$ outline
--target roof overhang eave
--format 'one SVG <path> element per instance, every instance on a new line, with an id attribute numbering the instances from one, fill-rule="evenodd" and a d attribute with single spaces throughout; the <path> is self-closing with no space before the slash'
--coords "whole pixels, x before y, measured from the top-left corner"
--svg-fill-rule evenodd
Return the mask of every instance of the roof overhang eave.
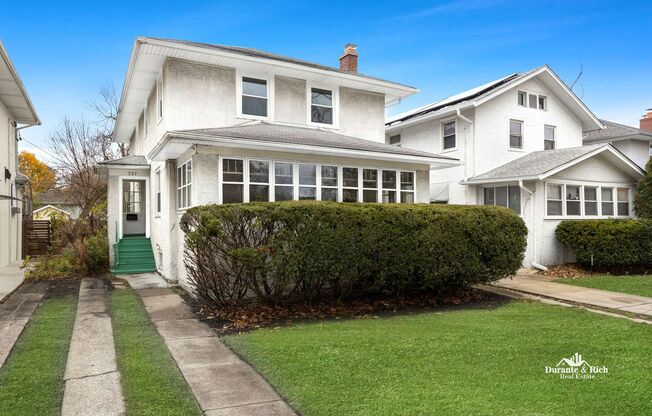
<path id="1" fill-rule="evenodd" d="M 458 110 L 461 111 L 471 107 L 473 107 L 473 103 L 469 102 L 462 105 L 457 105 L 441 109 L 417 118 L 413 118 L 397 124 L 388 126 L 386 124 L 385 131 L 388 133 L 404 128 L 408 126 L 421 123 L 429 120 L 441 118 L 450 116 L 456 114 Z"/>
<path id="2" fill-rule="evenodd" d="M 7 52 L 1 42 L 0 45 L 0 55 L 20 92 L 25 103 L 25 108 L 31 113 L 32 117 L 29 119 L 17 117 L 13 118 L 17 122 L 25 125 L 25 127 L 39 125 L 41 125 L 41 121 L 38 116 L 24 85 Z"/>
<path id="3" fill-rule="evenodd" d="M 357 150 L 340 148 L 272 142 L 263 142 L 256 140 L 182 132 L 172 132 L 166 133 L 162 139 L 150 152 L 147 156 L 148 160 L 165 160 L 171 157 L 162 157 L 161 155 L 166 147 L 172 144 L 185 144 L 189 148 L 194 145 L 216 146 L 260 150 L 306 154 L 313 154 L 317 153 L 321 155 L 365 159 L 372 159 L 404 163 L 421 164 L 442 168 L 460 165 L 459 161 L 454 159 L 413 155 L 405 155 L 381 152 Z M 176 151 L 181 155 L 182 151 Z"/>

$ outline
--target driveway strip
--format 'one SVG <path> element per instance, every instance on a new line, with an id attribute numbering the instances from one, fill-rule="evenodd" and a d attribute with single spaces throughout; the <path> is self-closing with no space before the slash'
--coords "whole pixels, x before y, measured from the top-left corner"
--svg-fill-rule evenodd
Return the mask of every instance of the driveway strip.
<path id="1" fill-rule="evenodd" d="M 108 309 L 108 294 L 105 284 L 101 279 L 86 278 L 81 281 L 78 308 L 64 377 L 65 387 L 62 410 L 62 416 L 93 415 L 122 415 L 126 413 L 123 395 L 120 383 L 120 376 L 117 367 L 111 320 Z"/>
<path id="2" fill-rule="evenodd" d="M 151 318 L 192 391 L 205 415 L 227 415 L 250 416 L 256 415 L 277 416 L 290 416 L 296 414 L 269 384 L 249 365 L 222 343 L 213 330 L 205 324 L 199 321 L 178 294 L 169 289 L 143 289 L 136 291 L 142 299 Z"/>
<path id="3" fill-rule="evenodd" d="M 21 333 L 38 305 L 41 301 L 47 289 L 47 283 L 38 283 L 30 285 L 25 285 L 8 297 L 4 302 L 0 304 L 0 368 L 3 365 Z"/>

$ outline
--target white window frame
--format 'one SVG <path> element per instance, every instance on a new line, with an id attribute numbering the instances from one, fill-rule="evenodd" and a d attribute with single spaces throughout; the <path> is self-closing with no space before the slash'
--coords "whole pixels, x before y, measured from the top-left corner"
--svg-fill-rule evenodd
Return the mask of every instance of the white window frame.
<path id="1" fill-rule="evenodd" d="M 515 187 L 520 188 L 517 183 L 507 183 L 505 184 L 499 184 L 483 186 L 481 189 L 481 193 L 482 205 L 493 206 L 500 206 L 511 210 L 518 214 L 519 216 L 523 217 L 523 209 L 524 208 L 522 188 L 519 193 L 519 212 L 517 212 L 509 206 L 510 202 L 510 188 Z M 497 204 L 496 191 L 497 188 L 506 188 L 506 206 L 499 205 Z M 485 190 L 492 190 L 493 194 L 493 204 L 487 204 L 485 201 Z"/>
<path id="2" fill-rule="evenodd" d="M 397 170 L 398 174 L 397 180 L 400 193 L 398 194 L 398 198 L 397 202 L 402 204 L 402 195 L 405 193 L 409 193 L 413 194 L 413 202 L 411 203 L 416 203 L 417 199 L 416 189 L 417 187 L 417 182 L 416 171 Z M 413 190 L 403 190 L 401 186 L 402 182 L 401 177 L 403 173 L 412 173 L 412 182 Z"/>
<path id="3" fill-rule="evenodd" d="M 334 85 L 316 83 L 308 81 L 306 84 L 306 92 L 307 114 L 306 121 L 307 125 L 335 129 L 339 129 L 339 87 Z M 311 92 L 313 88 L 331 91 L 332 97 L 333 123 L 329 124 L 313 122 L 311 116 L 312 99 Z"/>
<path id="4" fill-rule="evenodd" d="M 243 170 L 245 174 L 243 176 L 243 200 L 250 202 L 250 186 L 255 185 L 268 186 L 268 201 L 273 201 L 273 189 L 272 185 L 273 179 L 273 164 L 272 160 L 264 158 L 232 158 L 226 157 L 223 159 L 239 159 L 243 160 Z M 268 183 L 260 182 L 252 182 L 250 174 L 250 161 L 261 162 L 266 162 L 268 165 Z M 236 183 L 234 182 L 226 182 L 229 183 Z"/>
<path id="5" fill-rule="evenodd" d="M 547 141 L 548 142 L 552 142 L 553 146 L 551 150 L 556 148 L 556 126 L 546 124 L 545 126 L 544 124 L 544 133 L 543 137 L 544 141 L 544 150 L 546 150 L 545 146 Z M 546 136 L 546 129 L 549 129 L 547 128 L 552 129 L 552 133 L 553 135 L 552 140 L 547 139 Z"/>
<path id="6" fill-rule="evenodd" d="M 527 108 L 528 106 L 528 95 L 526 91 L 518 90 L 517 93 L 517 104 L 518 106 Z M 523 97 L 523 104 L 520 104 L 519 102 L 521 97 Z"/>
<path id="7" fill-rule="evenodd" d="M 295 200 L 300 200 L 300 196 L 299 194 L 300 188 L 315 188 L 315 201 L 319 200 L 318 190 L 319 186 L 319 182 L 321 169 L 318 163 L 302 162 L 297 162 L 296 165 L 296 178 L 297 186 L 295 192 L 296 196 Z M 311 185 L 301 184 L 300 169 L 300 165 L 311 166 L 315 166 L 315 185 Z"/>
<path id="8" fill-rule="evenodd" d="M 441 132 L 441 153 L 456 151 L 458 149 L 457 122 L 456 118 L 443 119 L 440 126 Z M 450 148 L 445 148 L 445 140 L 444 125 L 449 123 L 453 123 L 455 131 L 454 135 L 455 141 L 455 145 Z"/>
<path id="9" fill-rule="evenodd" d="M 362 168 L 354 165 L 344 165 L 340 167 L 341 177 L 341 186 L 339 202 L 343 202 L 343 194 L 345 189 L 353 189 L 357 190 L 357 198 L 356 202 L 362 202 Z M 344 181 L 343 170 L 345 169 L 357 169 L 357 186 L 355 187 L 348 186 L 344 186 Z"/>
<path id="10" fill-rule="evenodd" d="M 162 204 L 161 181 L 161 170 L 159 167 L 155 172 L 155 194 L 154 192 L 155 200 L 155 213 L 158 218 L 161 214 Z"/>
<path id="11" fill-rule="evenodd" d="M 386 191 L 394 192 L 394 196 L 395 202 L 393 203 L 401 203 L 400 200 L 400 176 L 401 170 L 393 169 L 379 169 L 380 192 L 379 199 L 380 203 L 384 203 L 383 200 L 383 192 Z M 382 176 L 385 171 L 395 172 L 394 188 L 388 188 L 384 186 L 384 182 Z"/>
<path id="12" fill-rule="evenodd" d="M 632 218 L 633 196 L 633 184 L 602 182 L 578 181 L 569 180 L 553 179 L 544 181 L 544 205 L 545 212 L 544 219 L 556 220 L 563 219 L 595 219 L 618 218 Z M 548 196 L 547 184 L 554 185 L 562 185 L 562 215 L 549 215 L 547 206 Z M 580 186 L 580 215 L 567 215 L 567 197 L 566 186 Z M 584 190 L 585 186 L 597 188 L 598 215 L 586 215 L 585 205 L 586 201 Z M 613 188 L 613 198 L 612 203 L 614 215 L 603 215 L 602 210 L 602 188 Z M 618 215 L 617 206 L 618 203 L 617 188 L 628 188 L 628 205 L 629 211 L 628 215 Z"/>
<path id="13" fill-rule="evenodd" d="M 163 107 L 164 103 L 163 98 L 163 77 L 162 73 L 156 78 L 156 107 L 157 123 L 160 123 L 163 118 L 164 114 Z"/>
<path id="14" fill-rule="evenodd" d="M 263 120 L 274 121 L 274 76 L 268 75 L 236 71 L 236 114 L 237 118 L 259 120 Z M 242 111 L 243 81 L 244 77 L 267 81 L 267 116 L 261 116 L 245 114 Z"/>
<path id="15" fill-rule="evenodd" d="M 513 119 L 509 119 L 508 124 L 508 150 L 513 151 L 523 152 L 525 147 L 525 136 L 524 132 L 525 128 L 525 124 L 523 120 Z M 511 128 L 511 123 L 513 122 L 520 123 L 521 127 L 521 146 L 519 147 L 512 147 L 511 144 L 511 135 L 512 137 Z"/>
<path id="16" fill-rule="evenodd" d="M 336 164 L 331 164 L 326 163 L 322 164 L 318 164 L 318 188 L 317 190 L 318 200 L 322 201 L 322 193 L 323 189 L 335 189 L 336 193 L 336 197 L 334 202 L 339 202 L 341 198 L 340 186 L 341 184 L 341 175 L 339 166 Z M 322 167 L 334 167 L 336 170 L 336 186 L 327 185 L 323 185 L 322 178 L 323 178 Z"/>
<path id="17" fill-rule="evenodd" d="M 382 188 L 381 179 L 381 170 L 376 168 L 362 168 L 362 192 L 363 194 L 361 199 L 364 203 L 364 191 L 375 191 L 376 197 L 373 203 L 377 203 L 381 202 L 381 198 L 380 189 Z M 365 187 L 364 182 L 364 170 L 372 171 L 376 171 L 376 188 L 369 188 Z"/>
<path id="18" fill-rule="evenodd" d="M 277 186 L 282 187 L 288 187 L 292 188 L 293 193 L 292 200 L 298 200 L 298 162 L 289 160 L 273 160 L 271 172 L 272 177 L 271 179 L 274 185 L 272 192 L 270 201 L 276 201 L 275 196 L 275 189 Z M 277 163 L 290 164 L 292 168 L 292 183 L 288 184 L 276 184 L 276 173 L 275 167 Z"/>
<path id="19" fill-rule="evenodd" d="M 219 158 L 218 174 L 219 188 L 219 196 L 218 200 L 220 204 L 224 204 L 223 200 L 224 192 L 223 186 L 226 184 L 243 185 L 243 203 L 249 201 L 248 176 L 248 160 L 242 157 L 234 156 L 225 156 Z M 224 168 L 223 166 L 224 160 L 238 160 L 242 161 L 243 165 L 242 171 L 243 180 L 242 182 L 228 181 L 224 181 L 223 174 L 224 176 Z M 252 158 L 252 160 L 260 160 L 262 159 L 256 158 Z"/>
<path id="20" fill-rule="evenodd" d="M 18 207 L 18 202 L 16 198 L 18 198 L 18 195 L 16 186 L 14 182 L 10 182 L 10 187 L 11 207 L 14 208 Z"/>
<path id="21" fill-rule="evenodd" d="M 537 97 L 537 108 L 538 110 L 547 111 L 548 109 L 548 103 L 547 96 L 542 94 L 539 94 Z M 541 107 L 541 99 L 543 99 L 543 107 Z"/>
<path id="22" fill-rule="evenodd" d="M 182 163 L 177 163 L 175 171 L 175 180 L 177 189 L 176 196 L 176 205 L 178 211 L 183 211 L 193 206 L 194 199 L 192 183 L 195 175 L 194 170 L 194 163 L 191 157 Z M 181 168 L 185 168 L 189 163 L 191 167 L 191 180 L 184 184 L 180 184 L 180 181 L 182 181 L 182 175 L 179 174 Z M 182 205 L 180 199 L 180 190 L 183 196 L 183 189 L 188 187 L 187 193 L 190 198 L 190 205 Z M 187 201 L 183 201 L 184 204 Z"/>

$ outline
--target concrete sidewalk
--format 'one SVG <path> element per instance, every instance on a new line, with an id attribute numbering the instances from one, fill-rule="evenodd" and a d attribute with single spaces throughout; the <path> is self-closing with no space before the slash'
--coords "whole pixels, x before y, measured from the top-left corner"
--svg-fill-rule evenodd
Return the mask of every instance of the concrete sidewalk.
<path id="1" fill-rule="evenodd" d="M 583 287 L 552 282 L 548 277 L 529 274 L 518 274 L 514 277 L 502 279 L 492 285 L 495 286 L 550 298 L 610 309 L 615 311 L 626 312 L 652 317 L 652 298 Z"/>
<path id="2" fill-rule="evenodd" d="M 24 280 L 24 269 L 21 268 L 22 264 L 21 260 L 5 266 L 0 267 L 0 302 L 1 302 L 18 287 Z"/>
<path id="3" fill-rule="evenodd" d="M 95 278 L 84 278 L 80 286 L 77 314 L 72 336 L 64 378 L 65 386 L 61 416 L 94 415 L 122 415 L 126 413 L 116 358 L 111 321 L 108 308 L 108 292 L 103 280 Z"/>
<path id="4" fill-rule="evenodd" d="M 137 290 L 151 318 L 196 398 L 204 414 L 208 416 L 243 416 L 247 415 L 284 416 L 296 415 L 272 387 L 250 366 L 223 344 L 214 331 L 205 324 L 200 322 L 179 295 L 169 289 L 145 289 Z"/>

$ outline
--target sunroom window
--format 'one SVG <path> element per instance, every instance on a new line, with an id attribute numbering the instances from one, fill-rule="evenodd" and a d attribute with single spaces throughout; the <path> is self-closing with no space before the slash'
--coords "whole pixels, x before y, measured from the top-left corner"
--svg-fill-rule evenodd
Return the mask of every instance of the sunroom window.
<path id="1" fill-rule="evenodd" d="M 293 164 L 285 162 L 275 162 L 275 201 L 288 201 L 294 199 L 294 183 Z"/>
<path id="2" fill-rule="evenodd" d="M 603 216 L 614 215 L 614 200 L 613 193 L 614 189 L 610 188 L 602 187 L 601 190 L 601 211 Z"/>
<path id="3" fill-rule="evenodd" d="M 597 188 L 598 187 L 584 186 L 584 203 L 585 215 L 590 216 L 594 216 L 598 215 Z"/>
<path id="4" fill-rule="evenodd" d="M 359 187 L 358 168 L 342 167 L 343 185 L 343 199 L 342 197 L 343 202 L 358 202 L 358 189 Z"/>
<path id="5" fill-rule="evenodd" d="M 363 169 L 363 202 L 372 203 L 378 202 L 378 170 L 374 169 Z"/>
<path id="6" fill-rule="evenodd" d="M 338 201 L 338 166 L 321 165 L 321 199 L 324 201 Z"/>
<path id="7" fill-rule="evenodd" d="M 268 113 L 268 97 L 267 80 L 244 77 L 242 79 L 242 106 L 241 111 L 243 115 L 248 115 L 260 117 L 267 117 Z"/>
<path id="8" fill-rule="evenodd" d="M 304 164 L 299 164 L 299 200 L 316 200 L 316 187 L 317 183 L 316 170 L 317 166 L 313 164 L 314 165 Z"/>
<path id="9" fill-rule="evenodd" d="M 562 215 L 562 203 L 563 205 L 562 196 L 562 185 L 548 184 L 547 187 L 547 215 Z"/>
<path id="10" fill-rule="evenodd" d="M 222 203 L 240 203 L 244 202 L 244 164 L 242 159 L 222 159 Z"/>
<path id="11" fill-rule="evenodd" d="M 311 122 L 315 123 L 333 125 L 333 92 L 330 90 L 315 88 L 311 88 Z"/>
<path id="12" fill-rule="evenodd" d="M 581 214 L 580 193 L 580 186 L 566 185 L 566 215 L 572 216 Z"/>
<path id="13" fill-rule="evenodd" d="M 249 160 L 249 202 L 269 202 L 269 162 L 267 161 Z"/>
<path id="14" fill-rule="evenodd" d="M 511 209 L 517 213 L 521 214 L 521 191 L 519 186 L 501 186 L 499 187 L 487 187 L 483 189 L 484 205 L 493 205 L 506 207 Z"/>
<path id="15" fill-rule="evenodd" d="M 629 216 L 629 188 L 617 188 L 617 212 L 618 216 Z"/>
<path id="16" fill-rule="evenodd" d="M 402 203 L 414 203 L 414 191 L 415 187 L 414 178 L 414 172 L 401 172 L 400 175 L 401 202 Z"/>
<path id="17" fill-rule="evenodd" d="M 396 203 L 397 201 L 396 195 L 397 183 L 397 172 L 390 170 L 382 170 L 382 202 L 387 203 Z"/>

